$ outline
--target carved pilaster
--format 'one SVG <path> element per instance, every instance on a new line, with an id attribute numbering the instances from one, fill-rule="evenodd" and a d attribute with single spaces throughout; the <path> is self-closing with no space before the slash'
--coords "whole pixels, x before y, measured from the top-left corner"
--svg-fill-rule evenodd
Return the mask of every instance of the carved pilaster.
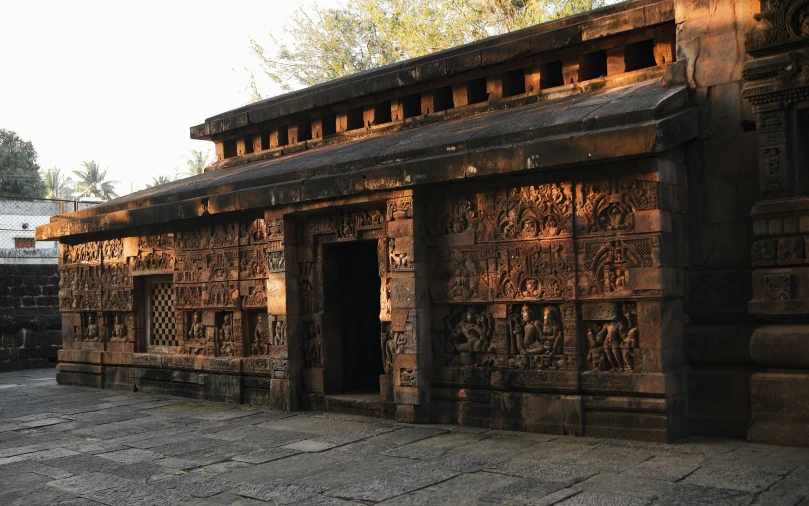
<path id="1" fill-rule="evenodd" d="M 769 322 L 755 330 L 751 338 L 750 352 L 754 361 L 770 370 L 754 374 L 751 379 L 751 421 L 747 440 L 763 443 L 809 445 L 809 437 L 805 430 L 809 420 L 802 405 L 809 391 L 809 356 L 799 351 L 809 346 L 809 210 L 809 167 L 806 144 L 809 139 L 809 0 L 762 0 L 762 12 L 756 15 L 757 25 L 746 34 L 745 49 L 752 58 L 744 66 L 742 96 L 753 104 L 757 119 L 760 191 L 761 200 L 753 205 L 752 213 L 754 239 L 751 254 L 753 273 L 753 299 L 749 304 L 749 312 Z"/>

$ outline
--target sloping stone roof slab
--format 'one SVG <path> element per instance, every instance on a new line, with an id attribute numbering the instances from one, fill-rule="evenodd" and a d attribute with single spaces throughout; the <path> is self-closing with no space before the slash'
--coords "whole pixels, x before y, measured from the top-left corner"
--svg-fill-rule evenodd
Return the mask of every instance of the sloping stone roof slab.
<path id="1" fill-rule="evenodd" d="M 599 90 L 553 100 L 520 102 L 517 106 L 333 145 L 325 145 L 196 176 L 128 195 L 83 211 L 55 217 L 53 223 L 37 228 L 37 240 L 51 240 L 76 235 L 163 223 L 213 214 L 268 207 L 347 196 L 384 189 L 388 190 L 529 171 L 539 171 L 600 163 L 611 160 L 646 156 L 664 151 L 697 136 L 697 110 L 689 106 L 685 87 L 664 87 L 659 78 L 626 86 Z"/>

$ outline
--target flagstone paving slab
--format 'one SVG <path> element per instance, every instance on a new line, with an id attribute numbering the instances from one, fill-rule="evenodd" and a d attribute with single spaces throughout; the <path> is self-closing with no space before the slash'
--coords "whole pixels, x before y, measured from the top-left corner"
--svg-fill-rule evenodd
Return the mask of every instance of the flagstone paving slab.
<path id="1" fill-rule="evenodd" d="M 53 370 L 0 373 L 0 505 L 108 506 L 113 505 L 228 505 L 293 504 L 299 506 L 321 506 L 446 504 L 483 505 L 499 504 L 566 505 L 788 505 L 809 504 L 809 449 L 750 444 L 734 439 L 690 438 L 673 445 L 511 432 L 444 425 L 406 425 L 377 419 L 331 413 L 279 412 L 258 408 L 182 400 L 137 393 L 123 393 L 56 385 Z"/>

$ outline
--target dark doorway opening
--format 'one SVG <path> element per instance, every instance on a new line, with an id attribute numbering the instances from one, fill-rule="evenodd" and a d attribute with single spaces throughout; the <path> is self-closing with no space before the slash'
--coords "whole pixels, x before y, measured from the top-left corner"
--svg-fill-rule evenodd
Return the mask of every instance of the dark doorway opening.
<path id="1" fill-rule="evenodd" d="M 333 323 L 332 331 L 326 335 L 327 378 L 326 393 L 346 392 L 379 392 L 379 376 L 384 373 L 380 342 L 381 326 L 379 318 L 380 310 L 380 289 L 381 283 L 378 271 L 377 241 L 353 242 L 326 246 L 324 278 L 327 320 Z"/>

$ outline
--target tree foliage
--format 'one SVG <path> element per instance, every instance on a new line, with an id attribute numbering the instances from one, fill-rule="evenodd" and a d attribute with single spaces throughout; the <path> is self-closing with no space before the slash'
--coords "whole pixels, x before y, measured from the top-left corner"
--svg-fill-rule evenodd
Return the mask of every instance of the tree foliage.
<path id="1" fill-rule="evenodd" d="M 40 168 L 37 162 L 37 153 L 31 142 L 21 139 L 15 132 L 0 128 L 0 196 L 7 196 L 31 198 L 40 198 L 45 196 L 46 190 L 45 185 L 39 173 Z"/>
<path id="2" fill-rule="evenodd" d="M 42 174 L 42 178 L 44 182 L 46 190 L 45 198 L 54 199 L 62 199 L 71 197 L 75 190 L 75 186 L 73 180 L 59 169 L 53 166 Z"/>
<path id="3" fill-rule="evenodd" d="M 190 150 L 190 153 L 186 161 L 186 170 L 183 174 L 183 177 L 199 175 L 204 173 L 204 169 L 208 167 L 215 160 L 210 150 L 206 151 L 198 150 Z"/>
<path id="4" fill-rule="evenodd" d="M 104 200 L 109 200 L 118 197 L 114 190 L 114 186 L 120 181 L 107 180 L 107 170 L 101 170 L 96 161 L 82 161 L 82 166 L 80 170 L 72 171 L 77 178 L 76 185 L 76 191 L 83 196 L 100 198 Z"/>
<path id="5" fill-rule="evenodd" d="M 270 42 L 266 47 L 251 37 L 250 50 L 258 64 L 258 69 L 249 71 L 252 100 L 262 99 L 254 74 L 259 70 L 286 91 L 303 86 L 308 86 L 402 60 L 411 58 L 595 8 L 605 5 L 610 0 L 346 0 L 345 6 L 325 9 L 313 3 L 299 7 L 285 24 L 283 39 L 270 35 Z"/>
<path id="6" fill-rule="evenodd" d="M 160 175 L 157 177 L 153 177 L 153 183 L 146 183 L 146 188 L 152 188 L 171 182 L 171 177 L 164 175 Z"/>

